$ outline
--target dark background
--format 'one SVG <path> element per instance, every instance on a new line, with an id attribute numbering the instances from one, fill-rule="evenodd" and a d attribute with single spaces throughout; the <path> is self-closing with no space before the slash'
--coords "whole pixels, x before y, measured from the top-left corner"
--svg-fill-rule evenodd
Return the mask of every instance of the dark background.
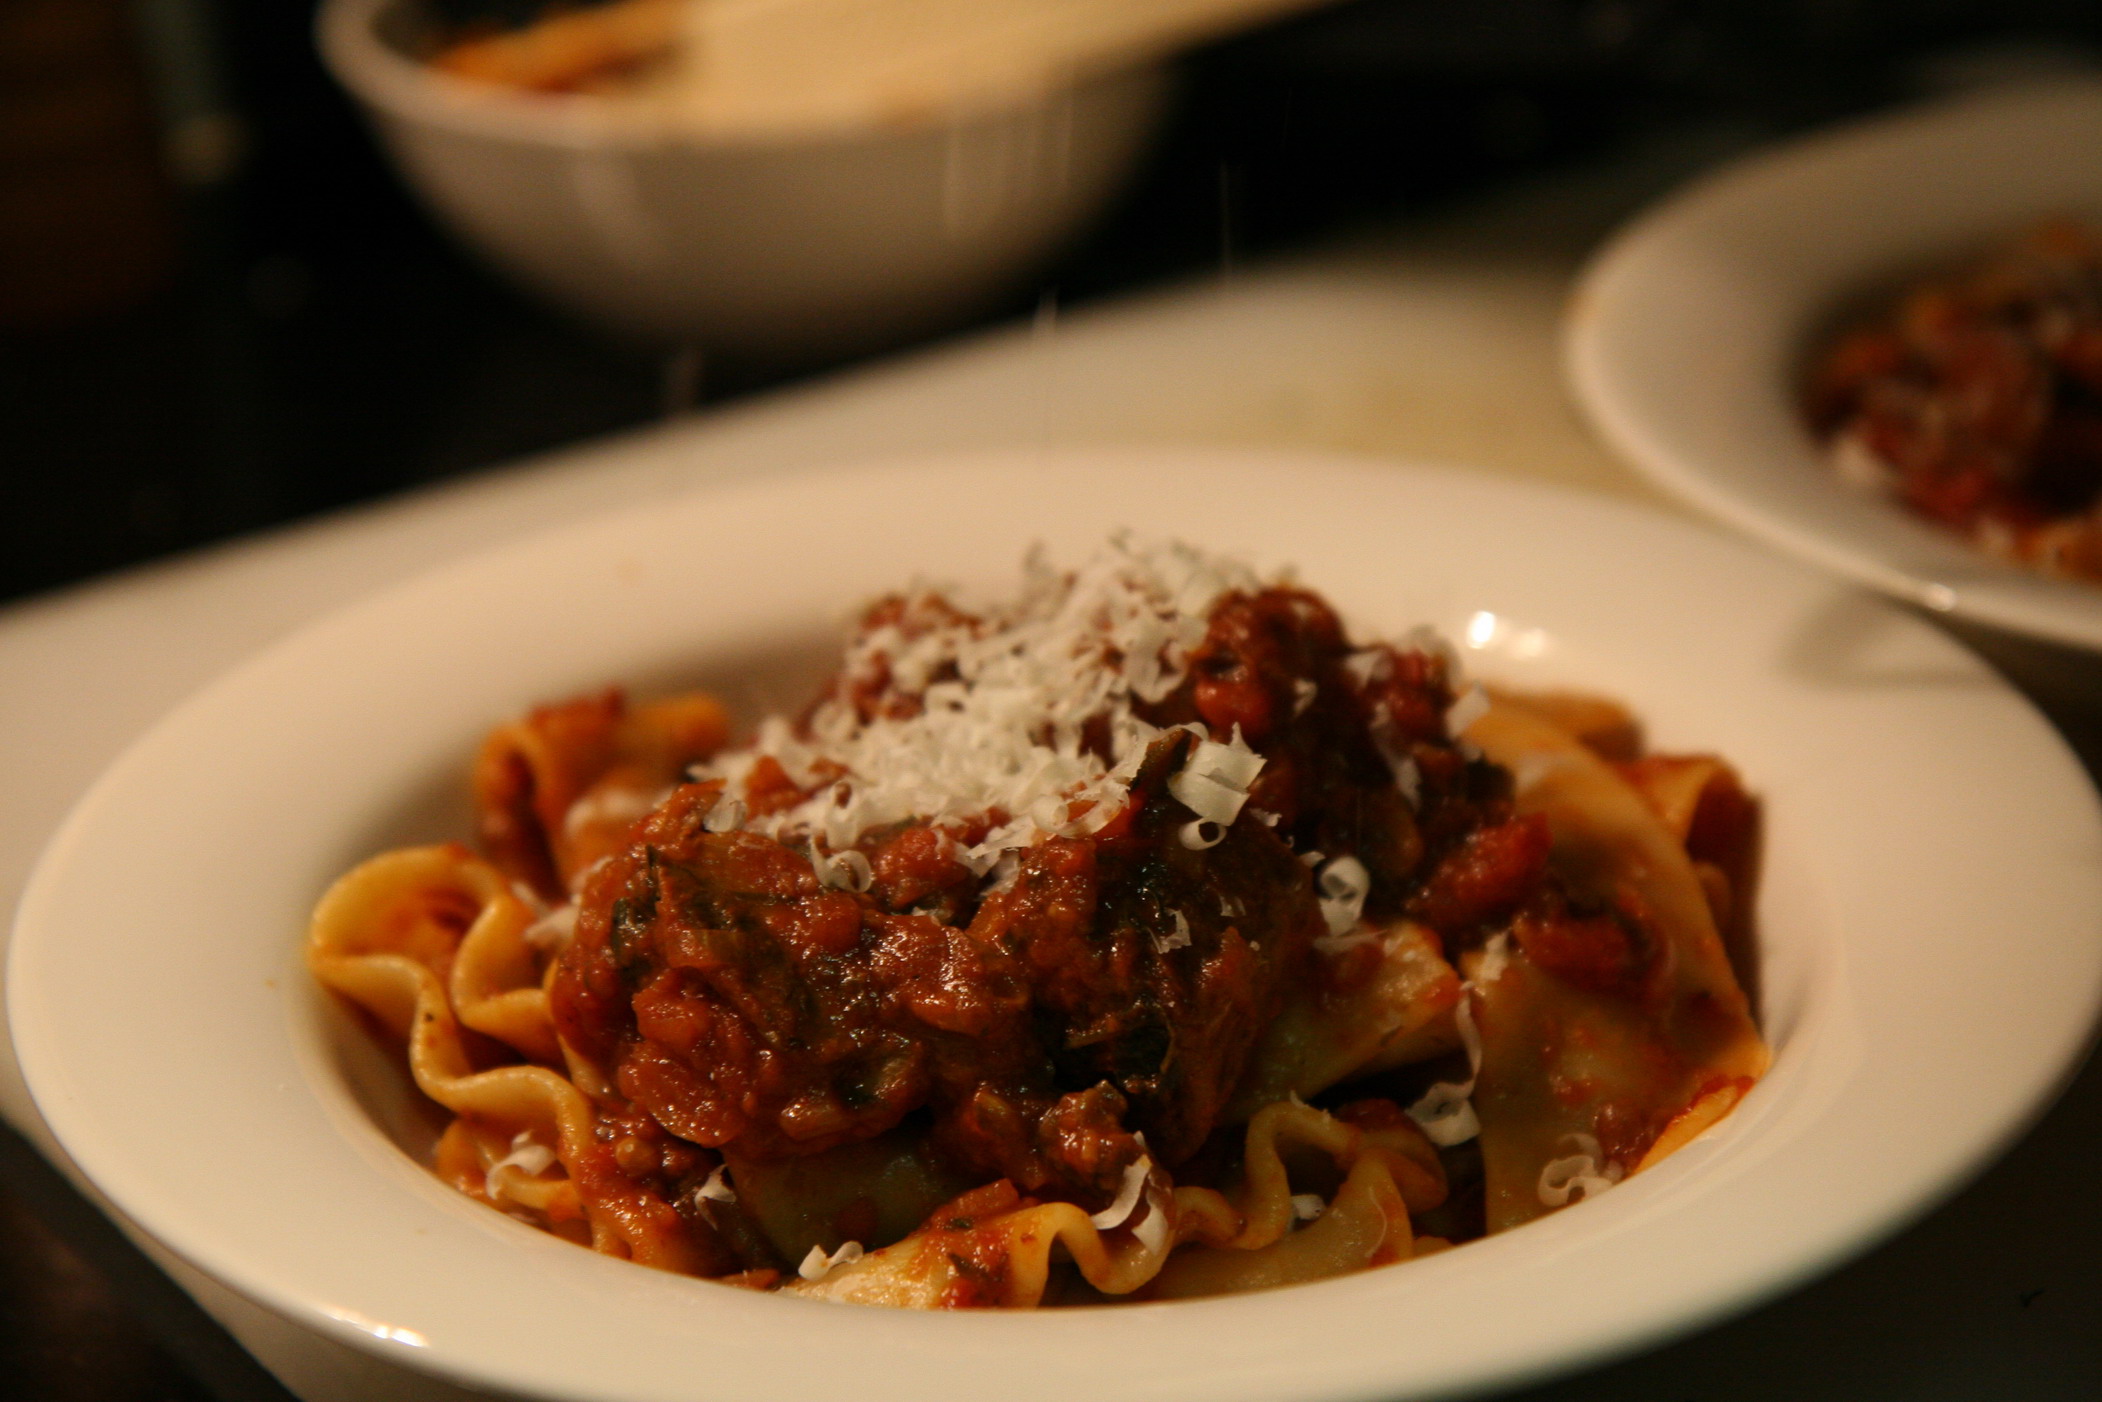
<path id="1" fill-rule="evenodd" d="M 441 478 L 690 406 L 678 348 L 607 341 L 522 298 L 452 246 L 408 199 L 312 53 L 312 0 L 0 0 L 0 600 L 23 596 L 154 556 Z M 1909 96 L 1953 65 L 2102 51 L 2102 3 L 2074 0 L 1361 0 L 1191 56 L 1181 112 L 1135 190 L 1087 242 L 988 321 L 1026 311 L 1048 290 L 1070 306 L 1174 275 L 1291 249 L 1396 215 L 1425 212 L 1523 176 L 1611 153 L 1671 128 L 1723 121 L 1777 134 Z M 283 1395 L 10 1135 L 0 1130 L 0 1392 L 63 1400 Z M 699 402 L 719 402 L 827 368 L 708 363 Z"/>
<path id="2" fill-rule="evenodd" d="M 312 52 L 312 0 L 0 0 L 0 599 L 44 589 L 131 562 L 463 471 L 663 413 L 668 379 L 666 348 L 610 343 L 525 300 L 454 248 L 408 199 Z M 1890 100 L 1917 84 L 1923 59 L 1995 41 L 2102 47 L 2102 6 L 2087 0 L 1360 0 L 1193 56 L 1182 112 L 1134 193 L 1046 282 L 1068 305 L 1220 260 L 1285 250 L 1354 223 L 1435 204 L 1680 124 L 1726 116 L 1777 132 Z M 715 402 L 783 380 L 778 367 L 710 363 L 699 392 Z M 1035 303 L 1043 288 L 1020 288 L 1005 315 Z"/>

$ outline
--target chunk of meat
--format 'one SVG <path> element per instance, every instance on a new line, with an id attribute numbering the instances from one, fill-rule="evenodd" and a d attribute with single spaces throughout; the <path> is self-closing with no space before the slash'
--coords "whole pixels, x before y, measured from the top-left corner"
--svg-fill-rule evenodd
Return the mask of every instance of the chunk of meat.
<path id="1" fill-rule="evenodd" d="M 637 842 L 592 880 L 553 985 L 553 1007 L 565 1040 L 604 1072 L 618 1092 L 682 1138 L 754 1160 L 815 1153 L 884 1133 L 918 1110 L 932 1114 L 934 1139 L 960 1168 L 1087 1201 L 1113 1195 L 1142 1133 L 1166 1163 L 1193 1152 L 1209 1132 L 1320 919 L 1306 870 L 1266 827 L 1239 823 L 1217 847 L 1193 851 L 1177 838 L 1185 816 L 1162 789 L 1189 737 L 1177 731 L 1133 791 L 1136 815 L 1111 838 L 1050 840 L 1028 851 L 1013 882 L 984 901 L 967 928 L 820 883 L 806 854 L 756 834 L 706 831 L 719 785 L 682 788 L 637 831 Z M 910 877 L 914 852 L 938 878 L 932 847 L 912 842 L 889 863 L 891 900 L 924 897 L 930 883 Z"/>

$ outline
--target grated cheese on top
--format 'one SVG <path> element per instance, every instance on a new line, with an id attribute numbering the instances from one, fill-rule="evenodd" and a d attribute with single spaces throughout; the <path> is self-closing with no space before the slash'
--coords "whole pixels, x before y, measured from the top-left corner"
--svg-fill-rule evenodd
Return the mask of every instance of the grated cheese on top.
<path id="1" fill-rule="evenodd" d="M 924 586 L 908 596 L 897 620 L 863 631 L 849 646 L 840 684 L 797 727 L 778 717 L 763 722 L 753 743 L 694 768 L 693 777 L 726 780 L 726 798 L 709 826 L 752 800 L 750 780 L 761 758 L 772 758 L 807 796 L 791 807 L 743 822 L 749 831 L 841 853 L 881 826 L 915 820 L 957 828 L 989 812 L 1004 820 L 958 857 L 980 875 L 995 871 L 1004 856 L 1054 836 L 1080 836 L 1097 830 L 1118 812 L 1148 746 L 1164 732 L 1133 714 L 1133 702 L 1158 702 L 1183 681 L 1189 654 L 1205 637 L 1210 609 L 1225 592 L 1260 590 L 1263 582 L 1245 565 L 1174 542 L 1148 543 L 1121 533 L 1077 571 L 1059 572 L 1032 551 L 1019 598 L 969 611 L 952 597 Z M 1203 737 L 1170 789 L 1200 820 L 1230 827 L 1263 760 L 1236 735 L 1224 745 Z M 826 880 L 845 885 L 859 880 L 859 870 L 827 867 Z M 854 697 L 877 696 L 874 716 L 864 716 Z M 1107 756 L 1083 741 L 1106 737 Z"/>

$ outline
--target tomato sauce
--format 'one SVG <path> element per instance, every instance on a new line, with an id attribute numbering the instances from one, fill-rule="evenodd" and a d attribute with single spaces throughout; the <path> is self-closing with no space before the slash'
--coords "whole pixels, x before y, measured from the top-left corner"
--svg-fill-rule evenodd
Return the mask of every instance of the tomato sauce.
<path id="1" fill-rule="evenodd" d="M 1890 492 L 1918 514 L 1962 532 L 1987 548 L 2051 572 L 2102 581 L 2102 527 L 2094 513 L 2102 490 L 2102 233 L 2074 221 L 2060 219 L 2001 249 L 1968 270 L 1920 283 L 1885 313 L 1844 333 L 1818 356 L 1810 378 L 1806 407 L 1815 430 L 1866 455 Z"/>
<path id="2" fill-rule="evenodd" d="M 1444 715 L 1454 701 L 1443 661 L 1431 652 L 1350 646 L 1334 613 L 1314 594 L 1283 586 L 1222 598 L 1179 686 L 1142 713 L 1166 732 L 1149 749 L 1115 817 L 1089 837 L 1053 837 L 1025 850 L 1007 880 L 977 877 L 959 854 L 1000 812 L 956 828 L 910 822 L 863 836 L 867 890 L 825 884 L 805 847 L 744 830 L 709 830 L 725 790 L 720 780 L 680 786 L 589 879 L 551 990 L 562 1038 L 604 1078 L 604 1117 L 639 1148 L 610 1148 L 600 1194 L 623 1172 L 674 1199 L 714 1164 L 712 1153 L 666 1154 L 667 1143 L 760 1163 L 818 1154 L 914 1125 L 961 1179 L 1100 1209 L 1143 1153 L 1169 1169 L 1199 1154 L 1293 982 L 1311 977 L 1311 946 L 1327 929 L 1307 853 L 1354 854 L 1371 874 L 1369 918 L 1411 917 L 1435 928 L 1453 956 L 1522 909 L 1527 953 L 1590 982 L 1617 980 L 1625 944 L 1556 937 L 1566 924 L 1577 937 L 1613 914 L 1567 912 L 1546 899 L 1546 830 L 1512 814 L 1507 776 L 1446 739 Z M 1197 740 L 1196 729 L 1223 743 L 1236 732 L 1265 757 L 1242 816 L 1206 847 L 1189 842 L 1190 812 L 1167 789 Z M 783 1264 L 708 1227 L 694 1248 L 712 1270 Z M 777 764 L 747 785 L 791 807 L 802 795 Z M 876 687 L 857 701 L 871 710 L 900 703 Z"/>

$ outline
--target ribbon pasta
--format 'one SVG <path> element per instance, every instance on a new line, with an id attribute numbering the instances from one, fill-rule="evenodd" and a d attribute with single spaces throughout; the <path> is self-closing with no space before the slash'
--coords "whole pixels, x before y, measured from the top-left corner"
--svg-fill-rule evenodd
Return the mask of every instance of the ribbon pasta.
<path id="1" fill-rule="evenodd" d="M 934 1226 L 813 1281 L 790 1281 L 789 1292 L 848 1302 L 935 1308 L 965 1294 L 974 1302 L 1027 1307 L 1043 1301 L 1055 1247 L 1071 1259 L 1088 1285 L 1105 1296 L 1126 1295 L 1151 1282 L 1158 1298 L 1233 1292 L 1315 1279 L 1410 1257 L 1409 1215 L 1442 1203 L 1446 1184 L 1434 1150 L 1406 1120 L 1365 1129 L 1294 1100 L 1268 1104 L 1247 1123 L 1243 1171 L 1227 1191 L 1147 1181 L 1140 1227 L 1107 1234 L 1071 1203 L 992 1202 L 1007 1209 L 979 1218 L 987 1203 L 962 1201 Z M 314 913 L 307 956 L 316 979 L 361 1007 L 407 1045 L 409 1067 L 419 1090 L 457 1115 L 436 1150 L 440 1173 L 462 1191 L 556 1232 L 588 1215 L 569 1174 L 588 1156 L 595 1122 L 588 1100 L 561 1071 L 538 955 L 523 937 L 536 915 L 500 872 L 455 843 L 385 853 L 360 865 L 333 885 Z M 1284 1153 L 1294 1147 L 1325 1155 L 1344 1182 L 1320 1220 L 1294 1236 L 1293 1193 Z M 675 1271 L 683 1263 L 664 1235 L 611 1213 L 589 1222 L 589 1245 Z M 553 1148 L 540 1173 L 499 1168 L 522 1140 Z M 469 1046 L 473 1033 L 501 1044 L 523 1061 L 480 1068 Z"/>
<path id="2" fill-rule="evenodd" d="M 642 1264 L 829 1301 L 928 1309 L 1180 1299 L 1284 1286 L 1408 1260 L 1521 1224 L 1642 1172 L 1719 1122 L 1763 1073 L 1767 1056 L 1730 958 L 1747 931 L 1757 807 L 1719 759 L 1643 755 L 1638 726 L 1623 708 L 1585 697 L 1471 696 L 1456 706 L 1435 646 L 1353 650 L 1314 596 L 1227 585 L 1194 624 L 1151 622 L 1139 608 L 1133 634 L 1156 662 L 1127 702 L 1117 680 L 1080 677 L 1076 715 L 1112 716 L 1067 748 L 1021 758 L 1063 787 L 996 801 L 979 816 L 901 821 L 817 743 L 826 734 L 870 768 L 893 762 L 868 735 L 900 727 L 899 745 L 925 746 L 930 763 L 966 767 L 967 681 L 927 638 L 1010 669 L 995 698 L 1002 717 L 1031 716 L 991 626 L 944 603 L 878 605 L 830 700 L 752 749 L 730 753 L 721 706 L 698 694 L 630 706 L 617 691 L 540 709 L 498 730 L 484 744 L 472 774 L 484 856 L 450 843 L 385 853 L 343 875 L 320 900 L 306 952 L 316 978 L 403 1045 L 410 1075 L 451 1116 L 432 1166 L 465 1195 L 590 1248 Z M 1087 628 L 1129 606 L 1119 596 L 1081 611 Z M 1129 745 L 1088 770 L 1081 745 Z"/>
<path id="3" fill-rule="evenodd" d="M 501 872 L 455 843 L 385 853 L 356 867 L 329 890 L 314 913 L 306 950 L 315 978 L 365 1010 L 407 1046 L 409 1070 L 419 1090 L 457 1116 L 437 1149 L 443 1175 L 463 1191 L 557 1231 L 582 1220 L 593 1248 L 672 1270 L 694 1270 L 698 1262 L 679 1232 L 662 1230 L 660 1207 L 630 1193 L 600 1205 L 581 1199 L 575 1179 L 594 1155 L 597 1118 L 591 1103 L 561 1064 L 538 956 L 523 939 L 536 914 Z M 561 1171 L 551 1176 L 513 1170 L 490 1174 L 522 1138 L 549 1147 Z"/>
<path id="4" fill-rule="evenodd" d="M 1526 950 L 1524 936 L 1492 980 L 1477 984 L 1483 1048 L 1478 1095 L 1491 1230 L 1519 1225 L 1553 1206 L 1540 1187 L 1548 1168 L 1575 1138 L 1596 1136 L 1603 1113 L 1615 1129 L 1649 1143 L 1633 1167 L 1648 1166 L 1673 1122 L 1690 1115 L 1671 1143 L 1718 1119 L 1766 1069 L 1767 1054 L 1727 956 L 1711 900 L 1712 880 L 1704 882 L 1685 846 L 1703 792 L 1722 782 L 1720 762 L 1706 759 L 1650 769 L 1641 788 L 1562 728 L 1510 701 L 1495 704 L 1465 735 L 1514 775 L 1518 807 L 1544 817 L 1553 835 L 1553 861 L 1575 890 L 1639 914 L 1641 928 L 1661 944 L 1646 961 L 1644 997 L 1633 998 L 1546 972 Z"/>

